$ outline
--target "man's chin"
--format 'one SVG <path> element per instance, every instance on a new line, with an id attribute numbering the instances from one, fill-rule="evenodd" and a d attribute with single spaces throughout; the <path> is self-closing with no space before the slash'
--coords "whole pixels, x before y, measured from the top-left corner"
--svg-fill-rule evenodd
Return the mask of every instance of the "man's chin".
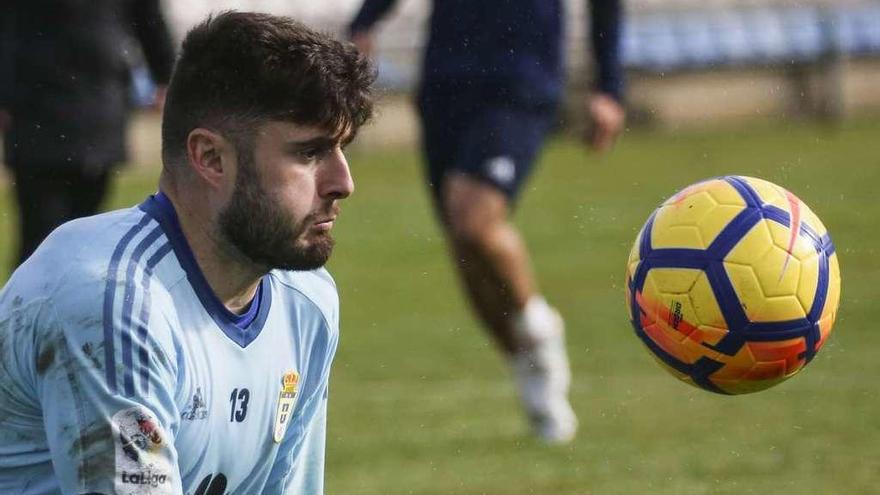
<path id="1" fill-rule="evenodd" d="M 332 238 L 328 238 L 311 244 L 307 246 L 299 246 L 292 249 L 287 253 L 274 257 L 269 264 L 273 268 L 278 269 L 298 271 L 305 271 L 312 270 L 323 267 L 329 259 L 333 249 L 334 243 Z"/>

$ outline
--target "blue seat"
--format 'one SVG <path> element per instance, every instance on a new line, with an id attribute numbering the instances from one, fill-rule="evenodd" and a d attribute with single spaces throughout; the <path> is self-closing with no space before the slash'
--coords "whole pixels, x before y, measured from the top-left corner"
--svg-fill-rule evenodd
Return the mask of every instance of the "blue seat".
<path id="1" fill-rule="evenodd" d="M 708 10 L 679 13 L 662 13 L 632 16 L 625 25 L 622 39 L 624 64 L 631 68 L 660 71 L 757 64 L 768 65 L 816 60 L 824 54 L 834 51 L 853 55 L 880 54 L 880 5 L 822 8 L 813 7 L 799 8 L 759 8 L 739 10 Z"/>

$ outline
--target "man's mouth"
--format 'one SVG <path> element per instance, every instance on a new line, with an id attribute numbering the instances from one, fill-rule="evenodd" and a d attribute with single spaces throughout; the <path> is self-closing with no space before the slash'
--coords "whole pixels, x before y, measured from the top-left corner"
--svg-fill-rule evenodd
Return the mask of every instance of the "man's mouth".
<path id="1" fill-rule="evenodd" d="M 318 230 L 327 231 L 331 230 L 334 224 L 336 217 L 335 216 L 331 217 L 327 217 L 319 220 L 314 223 L 314 227 Z"/>

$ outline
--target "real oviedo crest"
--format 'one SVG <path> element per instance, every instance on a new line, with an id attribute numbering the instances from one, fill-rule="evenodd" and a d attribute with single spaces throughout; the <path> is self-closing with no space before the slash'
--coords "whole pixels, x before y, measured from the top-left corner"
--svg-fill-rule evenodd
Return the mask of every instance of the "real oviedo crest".
<path id="1" fill-rule="evenodd" d="M 282 378 L 282 388 L 279 397 L 275 418 L 273 432 L 273 438 L 274 442 L 279 443 L 282 441 L 292 415 L 298 387 L 299 375 L 296 371 L 291 370 L 285 373 Z"/>

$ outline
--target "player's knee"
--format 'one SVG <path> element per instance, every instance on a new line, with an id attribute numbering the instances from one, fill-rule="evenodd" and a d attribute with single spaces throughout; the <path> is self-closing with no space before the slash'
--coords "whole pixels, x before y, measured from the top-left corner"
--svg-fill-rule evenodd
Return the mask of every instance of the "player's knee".
<path id="1" fill-rule="evenodd" d="M 499 236 L 508 230 L 509 226 L 507 217 L 503 213 L 471 204 L 457 208 L 453 207 L 446 210 L 446 220 L 445 227 L 452 242 L 458 247 L 470 250 L 480 250 L 491 249 L 498 241 Z"/>
<path id="2" fill-rule="evenodd" d="M 445 228 L 453 241 L 459 245 L 477 248 L 490 242 L 492 237 L 499 228 L 505 226 L 508 221 L 508 208 L 506 196 L 495 188 L 465 175 L 455 175 L 448 178 L 445 184 L 441 207 L 443 212 Z"/>
<path id="3" fill-rule="evenodd" d="M 476 212 L 467 209 L 459 210 L 454 213 L 447 210 L 447 218 L 446 229 L 452 241 L 457 245 L 474 248 L 484 244 L 491 230 L 490 226 L 480 221 L 480 215 Z"/>

